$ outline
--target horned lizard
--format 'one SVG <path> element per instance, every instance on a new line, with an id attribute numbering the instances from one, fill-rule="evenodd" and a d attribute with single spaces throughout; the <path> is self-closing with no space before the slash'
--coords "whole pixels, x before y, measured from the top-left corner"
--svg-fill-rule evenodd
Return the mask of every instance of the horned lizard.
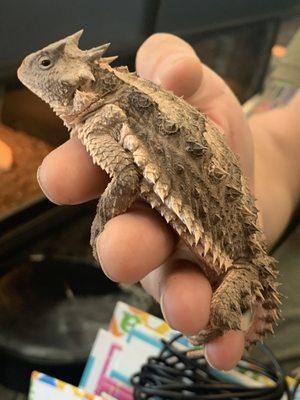
<path id="1" fill-rule="evenodd" d="M 97 206 L 97 213 L 91 228 L 91 242 L 96 257 L 95 244 L 96 238 L 110 219 L 126 211 L 131 204 L 138 199 L 143 199 L 161 214 L 198 258 L 202 269 L 209 280 L 213 289 L 210 318 L 207 328 L 189 339 L 195 344 L 203 343 L 230 330 L 247 330 L 246 339 L 247 345 L 263 338 L 266 333 L 273 331 L 273 324 L 278 320 L 280 299 L 277 289 L 277 271 L 274 259 L 267 255 L 265 240 L 256 220 L 258 212 L 237 158 L 227 146 L 219 129 L 206 115 L 173 94 L 129 71 L 126 66 L 112 68 L 110 64 L 116 57 L 102 57 L 109 44 L 83 51 L 77 46 L 82 32 L 80 31 L 27 56 L 18 70 L 19 79 L 31 90 L 49 104 L 70 130 L 70 135 L 78 137 L 85 146 L 94 163 L 107 172 L 111 179 Z"/>

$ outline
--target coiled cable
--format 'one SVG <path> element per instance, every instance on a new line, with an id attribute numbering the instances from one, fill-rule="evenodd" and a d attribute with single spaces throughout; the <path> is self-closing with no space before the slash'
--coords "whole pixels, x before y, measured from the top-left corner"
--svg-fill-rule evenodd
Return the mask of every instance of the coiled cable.
<path id="1" fill-rule="evenodd" d="M 242 400 L 252 399 L 259 400 L 280 400 L 285 393 L 287 400 L 294 400 L 299 381 L 297 381 L 292 392 L 287 383 L 286 377 L 281 367 L 272 352 L 263 344 L 259 342 L 258 347 L 263 354 L 268 358 L 269 363 L 264 363 L 245 356 L 239 364 L 243 369 L 254 372 L 266 377 L 271 385 L 259 387 L 255 385 L 252 386 L 226 380 L 223 374 L 215 373 L 218 372 L 208 365 L 203 355 L 195 358 L 187 357 L 188 350 L 181 351 L 174 343 L 183 335 L 178 335 L 169 341 L 162 340 L 163 344 L 163 348 L 157 357 L 150 357 L 147 362 L 138 373 L 133 376 L 131 382 L 134 387 L 134 399 L 165 399 L 214 400 L 227 400 L 225 399 Z"/>

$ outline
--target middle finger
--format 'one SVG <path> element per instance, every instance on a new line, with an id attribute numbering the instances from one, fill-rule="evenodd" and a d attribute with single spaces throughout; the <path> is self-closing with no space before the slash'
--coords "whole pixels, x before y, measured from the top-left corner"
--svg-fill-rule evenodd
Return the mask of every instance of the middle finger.
<path id="1" fill-rule="evenodd" d="M 111 219 L 105 226 L 104 230 L 97 239 L 97 251 L 100 263 L 104 271 L 109 278 L 115 281 L 126 283 L 131 283 L 139 281 L 165 261 L 173 252 L 178 239 L 176 235 L 172 229 L 159 214 L 143 203 L 137 203 L 125 213 Z"/>

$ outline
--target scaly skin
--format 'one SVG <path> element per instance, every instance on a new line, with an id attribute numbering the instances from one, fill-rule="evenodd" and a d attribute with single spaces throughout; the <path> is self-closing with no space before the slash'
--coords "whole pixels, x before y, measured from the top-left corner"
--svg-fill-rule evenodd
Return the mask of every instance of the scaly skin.
<path id="1" fill-rule="evenodd" d="M 78 49 L 78 41 L 82 32 L 79 32 L 26 57 L 18 72 L 19 78 L 25 85 L 49 104 L 71 130 L 71 135 L 76 136 L 82 141 L 94 162 L 109 174 L 111 180 L 97 206 L 97 213 L 92 226 L 91 241 L 96 259 L 95 239 L 110 219 L 126 211 L 135 200 L 143 199 L 159 212 L 190 248 L 201 262 L 201 266 L 214 291 L 209 323 L 206 329 L 190 339 L 195 344 L 203 343 L 232 329 L 247 330 L 246 345 L 263 338 L 265 334 L 272 331 L 272 326 L 278 319 L 280 301 L 276 283 L 277 273 L 274 259 L 267 255 L 263 235 L 258 225 L 255 201 L 248 188 L 237 158 L 225 143 L 223 135 L 215 124 L 204 114 L 171 93 L 129 71 L 126 67 L 113 68 L 108 64 L 116 58 L 102 58 L 107 45 L 85 51 Z"/>

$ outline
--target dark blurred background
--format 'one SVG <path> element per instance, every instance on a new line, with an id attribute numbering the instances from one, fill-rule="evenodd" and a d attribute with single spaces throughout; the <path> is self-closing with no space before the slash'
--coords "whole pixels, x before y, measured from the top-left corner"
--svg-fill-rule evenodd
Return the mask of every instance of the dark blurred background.
<path id="1" fill-rule="evenodd" d="M 85 31 L 81 41 L 82 49 L 108 42 L 112 44 L 108 53 L 121 56 L 116 64 L 126 64 L 134 71 L 135 53 L 144 40 L 154 32 L 171 32 L 187 40 L 203 60 L 226 80 L 242 103 L 261 90 L 267 72 L 283 53 L 286 45 L 300 24 L 300 0 L 294 0 L 201 0 L 132 0 L 128 1 L 114 0 L 51 0 L 0 0 L 0 140 L 10 147 L 13 155 L 13 165 L 8 171 L 0 172 L 0 381 L 3 385 L 1 399 L 17 398 L 19 392 L 26 393 L 31 369 L 37 368 L 73 383 L 77 383 L 100 321 L 108 320 L 114 301 L 119 298 L 131 297 L 109 282 L 94 265 L 89 245 L 89 231 L 96 203 L 73 207 L 57 207 L 44 198 L 36 182 L 36 170 L 45 155 L 68 138 L 67 130 L 44 103 L 20 85 L 16 77 L 17 67 L 25 55 L 84 27 Z M 24 335 L 24 326 L 31 327 L 30 334 Z M 84 274 L 86 279 L 82 288 L 79 284 Z M 60 329 L 61 323 L 66 327 L 63 335 Z M 50 330 L 56 334 L 49 337 L 46 332 Z M 70 315 L 76 316 L 76 325 Z M 89 272 L 83 274 L 82 268 Z M 143 300 L 134 298 L 138 303 Z"/>

